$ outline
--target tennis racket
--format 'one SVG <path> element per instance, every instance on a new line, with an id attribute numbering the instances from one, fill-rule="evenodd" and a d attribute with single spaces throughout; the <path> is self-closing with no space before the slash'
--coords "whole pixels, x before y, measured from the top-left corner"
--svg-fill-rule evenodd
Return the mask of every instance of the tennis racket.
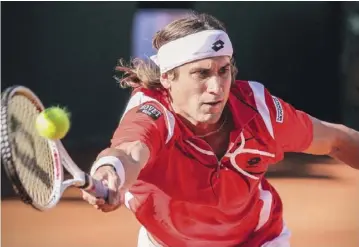
<path id="1" fill-rule="evenodd" d="M 1 96 L 1 160 L 5 171 L 15 191 L 20 197 L 22 201 L 33 206 L 36 210 L 44 211 L 52 208 L 56 206 L 65 190 L 71 186 L 74 186 L 87 192 L 97 197 L 107 199 L 108 195 L 108 190 L 102 182 L 94 179 L 86 173 L 81 170 L 73 161 L 60 140 L 49 140 L 40 136 L 35 127 L 35 121 L 40 112 L 44 111 L 44 106 L 38 97 L 29 89 L 23 86 L 14 86 L 6 89 Z M 64 181 L 64 173 L 63 166 L 73 177 Z"/>

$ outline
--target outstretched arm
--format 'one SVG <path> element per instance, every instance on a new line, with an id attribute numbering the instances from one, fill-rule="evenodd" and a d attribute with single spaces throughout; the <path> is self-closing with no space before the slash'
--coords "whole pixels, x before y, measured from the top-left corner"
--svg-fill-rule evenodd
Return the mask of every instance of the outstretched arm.
<path id="1" fill-rule="evenodd" d="M 108 157 L 113 157 L 110 167 L 116 171 L 119 175 L 119 182 L 118 186 L 120 186 L 125 189 L 129 188 L 133 185 L 137 178 L 141 170 L 147 163 L 150 157 L 150 151 L 148 147 L 143 142 L 139 141 L 135 141 L 131 142 L 125 142 L 114 147 L 108 148 L 101 152 L 97 157 L 97 161 L 102 160 L 105 162 L 97 163 L 101 165 L 97 166 L 93 166 L 91 173 L 93 173 L 101 166 L 108 166 L 106 160 L 112 159 Z M 103 165 L 100 164 L 103 163 Z"/>
<path id="2" fill-rule="evenodd" d="M 127 111 L 115 132 L 111 141 L 111 146 L 101 152 L 98 156 L 91 169 L 91 175 L 95 178 L 102 181 L 108 185 L 109 191 L 108 204 L 103 199 L 90 196 L 88 193 L 83 193 L 84 199 L 97 208 L 105 212 L 109 212 L 114 210 L 120 206 L 124 199 L 124 192 L 131 188 L 139 176 L 142 169 L 151 162 L 151 159 L 155 158 L 164 145 L 168 132 L 164 114 L 160 111 L 161 107 L 157 102 L 151 102 L 138 105 Z"/>
<path id="3" fill-rule="evenodd" d="M 302 111 L 295 109 L 293 106 L 279 98 L 272 96 L 268 90 L 265 90 L 266 105 L 268 106 L 274 131 L 274 136 L 277 142 L 282 148 L 284 152 L 295 152 L 306 153 L 316 155 L 327 155 L 336 159 L 356 169 L 359 169 L 359 132 L 346 126 L 339 124 L 330 123 L 317 119 Z"/>
<path id="4" fill-rule="evenodd" d="M 340 124 L 336 124 L 330 123 L 311 117 L 313 125 L 313 139 L 310 145 L 304 152 L 305 153 L 317 155 L 328 155 L 356 169 L 359 169 L 359 132 L 346 126 Z"/>

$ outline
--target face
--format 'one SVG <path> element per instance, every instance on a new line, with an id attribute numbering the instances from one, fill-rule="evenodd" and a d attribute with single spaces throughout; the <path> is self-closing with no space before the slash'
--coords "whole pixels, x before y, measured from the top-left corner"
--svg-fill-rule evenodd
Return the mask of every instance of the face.
<path id="1" fill-rule="evenodd" d="M 218 122 L 228 99 L 232 79 L 230 58 L 226 56 L 220 56 L 222 57 L 217 57 L 200 60 L 183 65 L 178 68 L 178 75 L 175 79 L 165 75 L 162 78 L 162 83 L 165 88 L 167 88 L 172 99 L 172 106 L 175 111 L 194 125 L 205 124 L 214 124 Z"/>

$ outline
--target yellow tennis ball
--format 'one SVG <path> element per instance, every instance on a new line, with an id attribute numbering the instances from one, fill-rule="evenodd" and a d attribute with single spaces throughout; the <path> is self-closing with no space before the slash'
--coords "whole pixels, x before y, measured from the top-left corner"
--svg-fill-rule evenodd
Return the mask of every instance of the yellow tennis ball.
<path id="1" fill-rule="evenodd" d="M 66 110 L 59 107 L 51 107 L 42 111 L 38 116 L 36 120 L 36 128 L 40 136 L 48 139 L 57 140 L 64 138 L 68 132 L 70 128 L 70 119 L 69 114 Z"/>

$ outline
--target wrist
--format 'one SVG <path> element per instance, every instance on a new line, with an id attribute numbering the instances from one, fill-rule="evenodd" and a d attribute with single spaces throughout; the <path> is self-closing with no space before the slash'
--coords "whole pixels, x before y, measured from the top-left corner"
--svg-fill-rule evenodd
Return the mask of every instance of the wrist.
<path id="1" fill-rule="evenodd" d="M 110 164 L 105 164 L 103 165 L 102 165 L 96 168 L 95 172 L 97 172 L 99 170 L 111 170 L 116 172 L 116 170 L 114 166 Z"/>
<path id="2" fill-rule="evenodd" d="M 93 176 L 97 170 L 101 167 L 108 166 L 112 167 L 116 172 L 119 177 L 120 181 L 120 183 L 119 187 L 121 187 L 124 185 L 125 179 L 125 171 L 122 163 L 120 159 L 114 156 L 104 156 L 100 158 L 95 162 L 94 163 L 91 168 L 90 175 Z"/>

